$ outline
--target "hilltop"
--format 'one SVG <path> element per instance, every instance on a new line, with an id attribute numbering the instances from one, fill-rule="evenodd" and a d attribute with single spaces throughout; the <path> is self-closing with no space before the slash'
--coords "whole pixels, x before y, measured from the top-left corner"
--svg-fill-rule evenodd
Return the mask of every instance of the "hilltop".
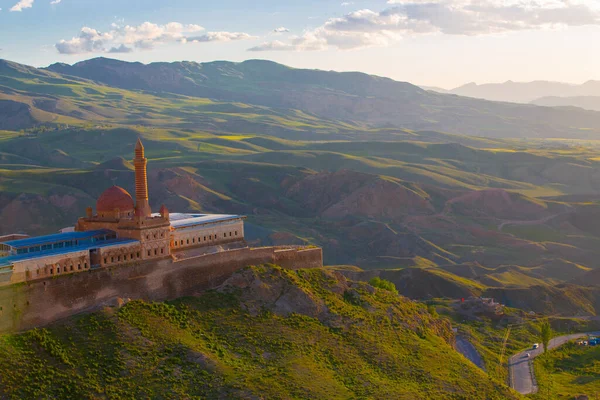
<path id="1" fill-rule="evenodd" d="M 290 271 L 271 266 L 248 268 L 237 273 L 219 289 L 195 298 L 186 298 L 168 303 L 131 302 L 123 307 L 72 319 L 45 329 L 38 329 L 14 336 L 5 336 L 0 343 L 0 397 L 17 399 L 43 396 L 81 398 L 199 397 L 216 398 L 309 398 L 330 399 L 358 397 L 381 398 L 448 398 L 449 393 L 458 398 L 510 399 L 518 397 L 504 385 L 495 381 L 453 350 L 454 338 L 449 321 L 430 314 L 426 308 L 386 290 L 346 280 L 341 274 L 319 270 Z"/>
<path id="2" fill-rule="evenodd" d="M 236 63 L 222 61 L 202 64 L 190 62 L 144 64 L 97 58 L 72 65 L 55 64 L 40 72 L 31 73 L 36 83 L 21 70 L 30 71 L 31 67 L 23 67 L 8 63 L 1 84 L 9 90 L 4 94 L 14 100 L 20 95 L 30 96 L 31 91 L 37 95 L 47 87 L 52 95 L 61 94 L 72 96 L 82 91 L 75 86 L 81 87 L 87 95 L 98 97 L 98 101 L 75 113 L 64 108 L 60 115 L 87 119 L 122 118 L 123 100 L 131 107 L 145 96 L 156 105 L 161 104 L 163 109 L 171 104 L 180 102 L 198 104 L 198 99 L 204 99 L 200 110 L 215 111 L 236 109 L 248 114 L 248 105 L 254 107 L 256 114 L 279 113 L 290 114 L 290 110 L 296 110 L 321 119 L 346 122 L 346 130 L 370 128 L 400 128 L 425 131 L 430 130 L 497 138 L 508 137 L 588 137 L 600 129 L 600 114 L 577 109 L 553 109 L 545 107 L 499 103 L 430 92 L 408 83 L 355 72 L 342 73 L 327 71 L 294 69 L 268 61 L 254 60 Z M 55 99 L 46 97 L 38 102 L 46 112 L 61 108 Z M 129 122 L 138 123 L 152 116 L 146 108 L 136 112 Z M 170 117 L 189 115 L 169 109 L 167 113 Z M 228 103 L 206 107 L 208 98 L 213 102 Z M 116 100 L 122 104 L 118 109 L 110 109 Z M 206 129 L 207 118 L 203 118 L 201 128 Z M 155 119 L 152 123 L 165 124 L 164 120 Z M 130 94 L 143 90 L 144 96 Z M 263 106 L 272 109 L 258 112 Z M 197 100 L 185 100 L 181 96 L 190 97 Z M 40 86 L 42 80 L 48 83 Z"/>

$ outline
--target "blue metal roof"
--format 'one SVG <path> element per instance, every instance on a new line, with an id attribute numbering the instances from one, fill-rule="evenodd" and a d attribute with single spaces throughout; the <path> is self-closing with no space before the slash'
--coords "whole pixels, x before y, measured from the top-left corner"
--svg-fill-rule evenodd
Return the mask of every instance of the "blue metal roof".
<path id="1" fill-rule="evenodd" d="M 71 232 L 54 234 L 50 235 L 27 238 L 4 242 L 2 243 L 12 247 L 19 248 L 27 247 L 51 243 L 54 243 L 72 240 L 85 239 L 108 234 L 114 234 L 114 231 L 104 229 L 102 230 L 98 230 L 82 232 Z"/>
<path id="2" fill-rule="evenodd" d="M 78 252 L 93 249 L 107 247 L 115 245 L 121 245 L 139 243 L 139 240 L 129 239 L 118 239 L 97 243 L 91 243 L 79 246 L 69 247 L 70 248 L 55 249 L 47 251 L 23 254 L 4 257 L 0 257 L 0 267 L 11 265 L 12 263 L 25 260 L 66 254 Z"/>

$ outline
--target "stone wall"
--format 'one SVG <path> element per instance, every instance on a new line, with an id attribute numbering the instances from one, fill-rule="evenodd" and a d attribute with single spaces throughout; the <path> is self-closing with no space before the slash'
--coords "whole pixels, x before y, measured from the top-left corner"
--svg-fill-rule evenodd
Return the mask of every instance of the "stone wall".
<path id="1" fill-rule="evenodd" d="M 91 270 L 80 273 L 0 288 L 0 332 L 22 330 L 45 325 L 76 314 L 95 310 L 107 305 L 116 303 L 118 298 L 140 299 L 156 301 L 167 300 L 189 295 L 193 295 L 221 284 L 237 270 L 246 266 L 270 263 L 293 269 L 322 267 L 322 250 L 318 248 L 268 247 L 264 248 L 243 248 L 175 261 L 168 259 L 139 263 L 119 267 Z"/>

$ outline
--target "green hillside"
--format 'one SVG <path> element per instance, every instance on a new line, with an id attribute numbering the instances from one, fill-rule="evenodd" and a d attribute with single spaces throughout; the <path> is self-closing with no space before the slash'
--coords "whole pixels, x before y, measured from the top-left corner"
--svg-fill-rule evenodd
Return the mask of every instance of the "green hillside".
<path id="1" fill-rule="evenodd" d="M 200 64 L 191 62 L 140 64 L 102 58 L 97 58 L 72 65 L 54 64 L 48 70 L 67 75 L 77 76 L 125 89 L 173 93 L 190 96 L 254 104 L 270 107 L 296 109 L 325 118 L 420 130 L 432 130 L 496 138 L 511 137 L 594 137 L 600 129 L 600 113 L 574 109 L 563 109 L 493 102 L 426 91 L 409 83 L 353 72 L 340 73 L 327 71 L 296 69 L 268 61 L 251 60 L 240 63 L 218 62 Z"/>
<path id="2" fill-rule="evenodd" d="M 384 290 L 346 280 L 338 274 L 317 270 L 288 271 L 275 267 L 252 267 L 235 274 L 225 287 L 196 298 L 187 298 L 168 303 L 131 302 L 120 309 L 111 309 L 19 335 L 0 336 L 0 397 L 14 399 L 46 397 L 87 399 L 98 398 L 120 399 L 131 398 L 277 398 L 345 399 L 349 398 L 398 399 L 427 398 L 431 399 L 468 398 L 509 399 L 518 397 L 505 386 L 491 379 L 451 348 L 453 336 L 449 322 L 429 313 L 425 307 Z"/>

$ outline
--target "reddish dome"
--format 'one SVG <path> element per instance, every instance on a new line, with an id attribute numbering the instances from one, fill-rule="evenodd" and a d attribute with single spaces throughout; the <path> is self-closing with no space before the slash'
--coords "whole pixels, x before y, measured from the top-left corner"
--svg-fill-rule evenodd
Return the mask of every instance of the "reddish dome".
<path id="1" fill-rule="evenodd" d="M 108 189 L 98 198 L 96 206 L 97 212 L 111 212 L 118 208 L 121 211 L 134 210 L 134 202 L 130 194 L 123 188 L 117 186 L 113 186 Z"/>

